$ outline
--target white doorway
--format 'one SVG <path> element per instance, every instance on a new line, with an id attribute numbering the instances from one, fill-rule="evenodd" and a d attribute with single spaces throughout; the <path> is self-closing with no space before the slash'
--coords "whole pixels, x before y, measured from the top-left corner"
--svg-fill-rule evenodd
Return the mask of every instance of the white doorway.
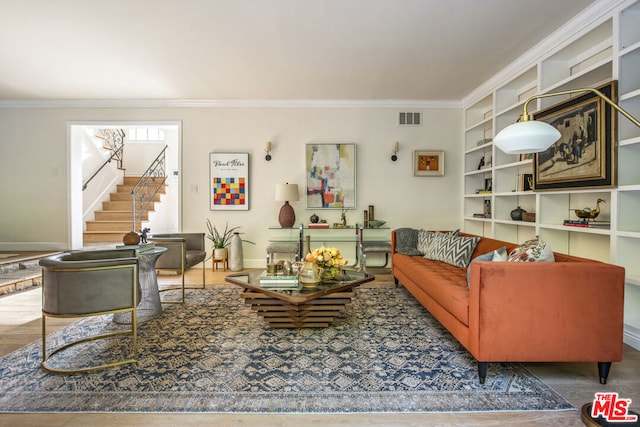
<path id="1" fill-rule="evenodd" d="M 181 168 L 182 126 L 181 122 L 97 122 L 72 122 L 68 124 L 68 150 L 69 180 L 68 185 L 69 199 L 69 225 L 68 248 L 80 250 L 83 246 L 83 234 L 86 220 L 91 217 L 96 206 L 108 197 L 109 187 L 115 186 L 116 176 L 120 180 L 123 175 L 132 176 L 140 176 L 166 145 L 165 158 L 165 173 L 167 177 L 167 193 L 162 196 L 162 202 L 149 219 L 153 233 L 172 232 L 181 231 Z M 91 150 L 87 142 L 98 129 L 122 129 L 126 135 L 123 157 L 123 172 L 117 172 L 116 162 L 112 161 L 107 167 L 103 168 L 94 179 L 95 183 L 87 185 L 87 190 L 83 191 L 83 185 L 92 174 L 91 169 L 83 168 L 83 163 Z"/>

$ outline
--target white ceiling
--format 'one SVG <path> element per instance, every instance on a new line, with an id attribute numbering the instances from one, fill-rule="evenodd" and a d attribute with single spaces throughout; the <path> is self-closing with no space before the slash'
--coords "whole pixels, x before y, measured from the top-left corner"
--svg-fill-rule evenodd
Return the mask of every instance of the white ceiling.
<path id="1" fill-rule="evenodd" d="M 459 100 L 595 1 L 593 0 L 56 0 L 0 0 L 0 99 L 11 100 L 112 99 L 323 100 Z"/>

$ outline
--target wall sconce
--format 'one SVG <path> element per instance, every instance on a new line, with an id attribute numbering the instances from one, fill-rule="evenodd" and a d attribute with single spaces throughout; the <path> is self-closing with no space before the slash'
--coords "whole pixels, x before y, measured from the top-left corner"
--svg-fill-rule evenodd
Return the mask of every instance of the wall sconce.
<path id="1" fill-rule="evenodd" d="M 396 142 L 392 145 L 392 153 L 391 160 L 395 162 L 398 159 L 397 154 L 398 150 L 399 152 L 399 144 L 400 143 Z"/>
<path id="2" fill-rule="evenodd" d="M 498 133 L 494 139 L 494 143 L 499 149 L 508 154 L 517 154 L 542 152 L 546 150 L 553 144 L 560 139 L 561 135 L 559 131 L 551 125 L 544 122 L 533 120 L 532 116 L 528 114 L 527 109 L 529 102 L 535 99 L 561 95 L 565 95 L 583 92 L 592 92 L 602 99 L 614 109 L 621 113 L 637 126 L 640 127 L 640 122 L 629 113 L 597 89 L 589 88 L 582 88 L 580 89 L 561 91 L 533 96 L 526 100 L 523 106 L 523 113 L 520 117 L 519 122 L 509 125 Z"/>
<path id="3" fill-rule="evenodd" d="M 270 161 L 272 158 L 271 153 L 272 143 L 271 141 L 267 141 L 265 145 L 265 154 L 266 152 L 265 159 L 266 161 Z"/>

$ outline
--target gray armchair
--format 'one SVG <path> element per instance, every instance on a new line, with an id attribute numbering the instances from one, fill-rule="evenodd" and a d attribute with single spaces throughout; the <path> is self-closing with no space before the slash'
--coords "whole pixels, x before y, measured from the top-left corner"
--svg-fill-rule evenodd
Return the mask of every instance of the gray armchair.
<path id="1" fill-rule="evenodd" d="M 169 233 L 165 234 L 155 234 L 147 240 L 154 243 L 157 246 L 166 247 L 168 251 L 159 257 L 156 263 L 156 270 L 172 270 L 181 275 L 182 281 L 182 301 L 162 301 L 166 303 L 184 303 L 185 281 L 184 273 L 186 269 L 190 268 L 198 264 L 202 263 L 202 286 L 198 287 L 190 287 L 190 289 L 204 289 L 205 285 L 205 267 L 204 262 L 206 258 L 205 241 L 205 233 Z M 162 291 L 172 290 L 176 288 L 162 289 Z"/>
<path id="2" fill-rule="evenodd" d="M 86 372 L 137 362 L 137 350 L 136 307 L 142 297 L 138 277 L 138 261 L 133 250 L 101 250 L 58 254 L 40 260 L 39 264 L 43 267 L 42 274 L 42 366 L 45 370 L 58 373 L 67 373 Z M 83 317 L 130 312 L 133 320 L 129 329 L 84 337 L 60 346 L 47 355 L 46 322 L 47 317 Z M 103 339 L 126 334 L 132 334 L 133 356 L 129 359 L 69 368 L 56 368 L 49 363 L 51 357 L 60 351 L 78 344 L 99 339 Z"/>

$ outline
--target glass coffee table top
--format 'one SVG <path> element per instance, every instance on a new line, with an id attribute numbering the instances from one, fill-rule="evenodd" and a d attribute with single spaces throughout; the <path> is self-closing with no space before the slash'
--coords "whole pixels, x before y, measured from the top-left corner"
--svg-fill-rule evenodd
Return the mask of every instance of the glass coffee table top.
<path id="1" fill-rule="evenodd" d="M 254 270 L 254 271 L 232 274 L 225 277 L 227 282 L 289 302 L 294 303 L 302 303 L 316 299 L 329 294 L 336 293 L 355 288 L 360 285 L 374 280 L 375 276 L 367 273 L 347 270 L 342 271 L 334 280 L 320 283 L 315 288 L 308 288 L 304 287 L 292 290 L 274 289 L 263 287 L 260 283 L 260 279 L 265 270 Z"/>

